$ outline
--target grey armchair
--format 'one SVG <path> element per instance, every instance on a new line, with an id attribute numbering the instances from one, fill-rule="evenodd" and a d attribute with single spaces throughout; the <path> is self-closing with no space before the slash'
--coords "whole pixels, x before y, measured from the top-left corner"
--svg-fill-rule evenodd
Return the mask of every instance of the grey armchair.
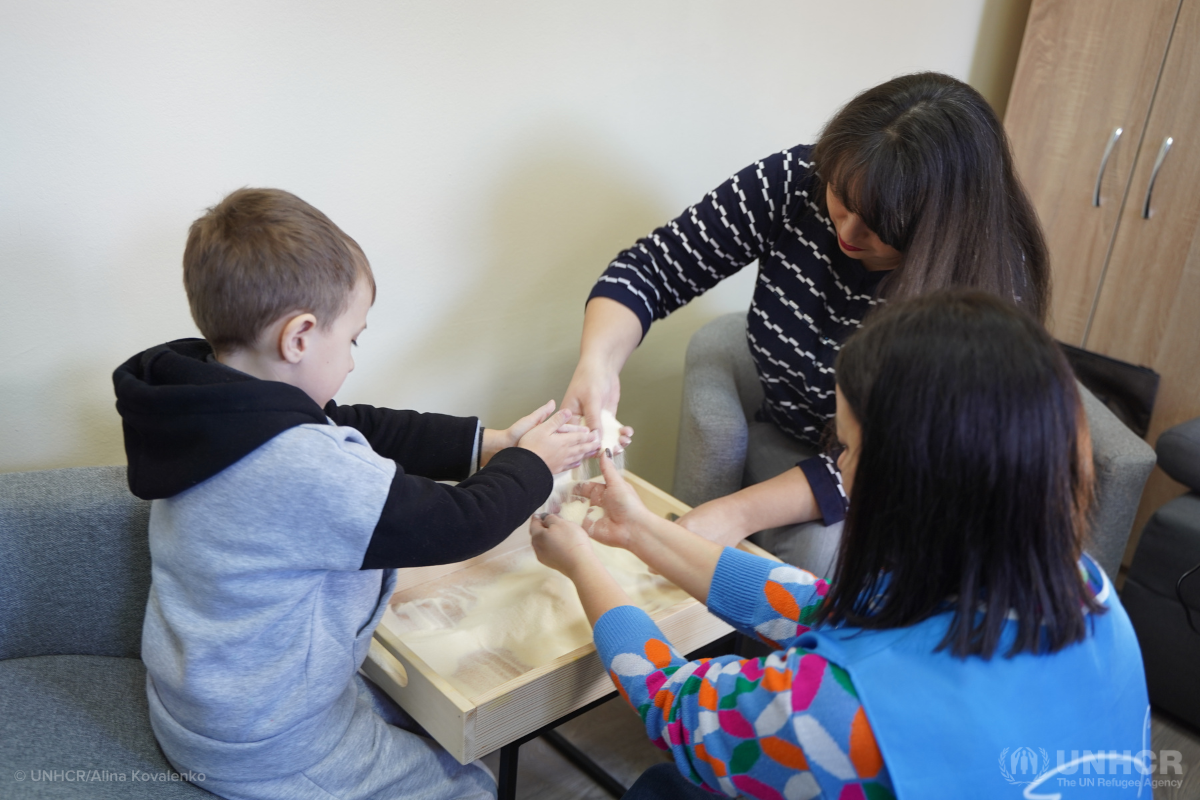
<path id="1" fill-rule="evenodd" d="M 159 749 L 148 720 L 145 669 L 140 659 L 141 628 L 150 584 L 150 561 L 147 535 L 149 503 L 135 499 L 127 489 L 124 467 L 93 467 L 0 475 L 0 797 L 175 798 L 213 797 L 209 792 L 180 780 Z"/>
<path id="2" fill-rule="evenodd" d="M 1200 563 L 1200 417 L 1165 430 L 1157 441 L 1160 466 L 1168 475 L 1186 486 L 1189 491 L 1160 507 L 1145 525 L 1121 597 L 1137 632 L 1143 658 L 1151 703 L 1200 729 L 1200 683 L 1197 679 L 1197 667 L 1200 663 L 1200 635 L 1187 623 L 1187 616 L 1175 588 L 1186 571 Z M 1200 629 L 1200 570 L 1190 576 L 1180 588 L 1196 629 Z"/>
<path id="3" fill-rule="evenodd" d="M 693 506 L 779 474 L 812 452 L 768 423 L 754 422 L 754 414 L 764 398 L 747 343 L 745 313 L 738 312 L 719 317 L 698 330 L 690 340 L 685 363 L 683 394 L 673 494 Z M 1155 463 L 1154 450 L 1116 418 L 1104 405 L 1080 386 L 1092 436 L 1096 476 L 1096 500 L 1089 552 L 1115 581 L 1144 485 Z M 789 561 L 828 577 L 841 533 L 818 522 L 758 534 L 759 543 Z"/>

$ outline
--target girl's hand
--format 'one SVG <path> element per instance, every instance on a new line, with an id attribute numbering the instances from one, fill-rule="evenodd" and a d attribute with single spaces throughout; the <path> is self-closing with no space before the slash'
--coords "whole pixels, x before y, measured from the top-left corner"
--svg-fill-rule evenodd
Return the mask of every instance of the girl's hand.
<path id="1" fill-rule="evenodd" d="M 568 577 L 573 577 L 581 567 L 595 558 L 590 539 L 584 529 L 577 525 L 553 514 L 548 514 L 541 517 L 535 515 L 531 520 L 530 529 L 534 551 L 541 563 L 562 573 Z"/>
<path id="2" fill-rule="evenodd" d="M 562 409 L 531 428 L 517 441 L 517 446 L 534 452 L 545 462 L 552 474 L 557 474 L 578 466 L 586 455 L 594 450 L 598 443 L 598 435 L 584 426 L 569 424 L 573 413 L 567 409 Z"/>
<path id="3" fill-rule="evenodd" d="M 605 514 L 600 519 L 590 523 L 588 531 L 593 539 L 607 545 L 630 549 L 631 544 L 651 520 L 658 519 L 645 507 L 635 489 L 625 481 L 613 463 L 610 454 L 606 452 L 600 455 L 599 464 L 605 483 L 588 482 L 579 484 L 575 489 L 575 493 L 588 498 L 592 505 L 603 507 Z"/>

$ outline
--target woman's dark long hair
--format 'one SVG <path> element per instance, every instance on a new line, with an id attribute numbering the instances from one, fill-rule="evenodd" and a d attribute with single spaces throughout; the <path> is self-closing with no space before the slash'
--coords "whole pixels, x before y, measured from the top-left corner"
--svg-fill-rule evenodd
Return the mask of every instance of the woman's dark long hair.
<path id="1" fill-rule="evenodd" d="M 903 253 L 903 264 L 882 282 L 881 295 L 898 300 L 941 288 L 962 287 L 981 289 L 1016 301 L 1039 321 L 1045 320 L 1049 299 L 1049 258 L 1037 216 L 1014 171 L 1007 136 L 993 110 L 975 89 L 945 74 L 928 72 L 902 76 L 863 92 L 848 103 L 829 121 L 813 150 L 818 205 L 825 214 L 825 187 L 831 186 L 835 195 L 887 244 Z"/>
<path id="2" fill-rule="evenodd" d="M 1082 405 L 1072 373 L 1059 347 L 1037 321 L 1004 300 L 980 291 L 946 290 L 885 306 L 845 343 L 836 363 L 837 388 L 861 426 L 861 439 L 850 504 L 831 590 L 816 619 L 874 629 L 905 627 L 952 607 L 951 623 L 942 645 L 959 657 L 994 655 L 1010 612 L 1016 615 L 1016 636 L 1006 653 L 1053 652 L 1085 637 L 1085 610 L 1102 610 L 1086 589 L 1079 568 L 1093 481 L 1091 446 Z"/>

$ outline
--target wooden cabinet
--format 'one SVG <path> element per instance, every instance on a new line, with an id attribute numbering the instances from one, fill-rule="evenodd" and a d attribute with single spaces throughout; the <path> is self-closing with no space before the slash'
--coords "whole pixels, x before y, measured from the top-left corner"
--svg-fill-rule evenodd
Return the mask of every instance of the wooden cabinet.
<path id="1" fill-rule="evenodd" d="M 1151 367 L 1163 376 L 1148 439 L 1154 444 L 1161 430 L 1200 414 L 1200 0 L 1035 0 L 1032 5 L 1005 120 L 1019 172 L 1041 219 L 1051 251 L 1053 283 L 1050 326 L 1057 338 L 1122 360 Z M 1182 489 L 1157 468 L 1148 483 L 1126 557 L 1127 563 L 1147 516 Z"/>

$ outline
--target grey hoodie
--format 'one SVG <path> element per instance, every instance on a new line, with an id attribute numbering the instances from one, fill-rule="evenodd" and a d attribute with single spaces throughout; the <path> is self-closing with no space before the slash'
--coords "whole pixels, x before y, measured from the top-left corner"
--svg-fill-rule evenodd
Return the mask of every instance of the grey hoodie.
<path id="1" fill-rule="evenodd" d="M 500 452 L 486 468 L 468 477 L 478 421 L 354 406 L 320 409 L 297 388 L 252 378 L 210 361 L 205 343 L 190 340 L 163 345 L 133 358 L 114 373 L 134 493 L 153 496 L 150 524 L 152 580 L 143 633 L 151 723 L 162 748 L 174 766 L 228 781 L 259 781 L 302 772 L 332 752 L 353 722 L 357 691 L 354 679 L 395 582 L 394 567 L 459 560 L 493 547 L 545 500 L 553 484 L 549 471 L 536 455 L 516 448 Z M 467 477 L 455 487 L 406 472 L 406 462 L 439 478 Z M 369 432 L 333 423 L 352 420 Z"/>

